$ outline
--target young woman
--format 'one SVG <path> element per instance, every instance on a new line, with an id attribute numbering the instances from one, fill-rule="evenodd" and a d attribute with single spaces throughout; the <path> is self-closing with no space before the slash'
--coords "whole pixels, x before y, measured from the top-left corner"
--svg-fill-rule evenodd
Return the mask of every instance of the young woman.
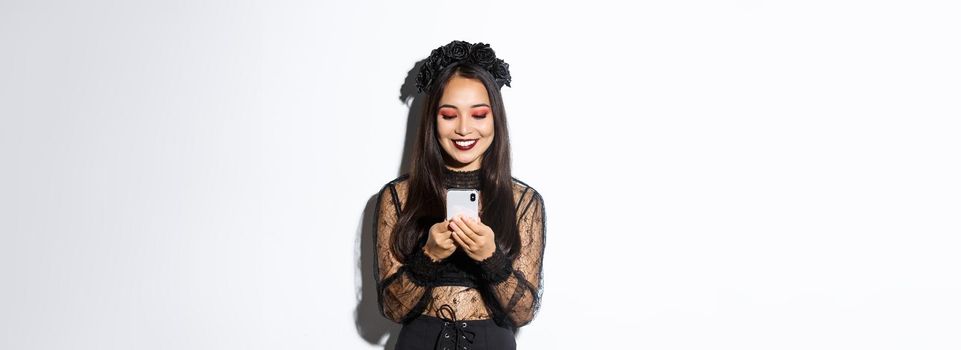
<path id="1" fill-rule="evenodd" d="M 378 300 L 383 316 L 403 324 L 395 349 L 515 349 L 515 329 L 531 322 L 537 312 L 543 289 L 542 261 L 545 244 L 544 203 L 538 191 L 511 176 L 509 140 L 505 111 L 500 92 L 501 85 L 511 86 L 508 65 L 497 57 L 487 44 L 456 41 L 434 50 L 424 63 L 418 76 L 418 88 L 426 94 L 426 105 L 413 151 L 410 172 L 386 184 L 380 192 L 377 204 L 374 237 L 377 259 L 374 272 L 378 282 Z M 446 220 L 446 191 L 453 188 L 478 189 L 479 221 L 459 216 Z"/>

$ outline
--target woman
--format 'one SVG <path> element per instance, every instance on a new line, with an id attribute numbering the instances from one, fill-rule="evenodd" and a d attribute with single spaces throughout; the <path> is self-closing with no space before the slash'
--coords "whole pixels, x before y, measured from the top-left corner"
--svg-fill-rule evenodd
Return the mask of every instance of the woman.
<path id="1" fill-rule="evenodd" d="M 509 141 L 505 111 L 500 92 L 501 85 L 511 86 L 507 62 L 497 58 L 488 44 L 454 41 L 435 50 L 422 66 L 417 80 L 419 90 L 426 93 L 426 103 L 413 153 L 410 172 L 386 184 L 378 196 L 374 234 L 376 254 L 375 275 L 378 280 L 378 300 L 383 316 L 403 324 L 395 349 L 515 349 L 515 329 L 530 323 L 538 309 L 542 291 L 542 260 L 545 240 L 544 205 L 541 196 L 529 186 L 511 176 Z M 479 220 L 458 216 L 445 221 L 446 190 L 453 188 L 478 189 Z"/>

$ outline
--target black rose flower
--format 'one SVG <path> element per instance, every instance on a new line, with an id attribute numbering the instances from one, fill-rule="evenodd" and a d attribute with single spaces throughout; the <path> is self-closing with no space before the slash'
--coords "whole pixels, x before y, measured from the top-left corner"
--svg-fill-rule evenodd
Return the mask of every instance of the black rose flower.
<path id="1" fill-rule="evenodd" d="M 424 61 L 424 66 L 434 71 L 439 71 L 442 63 L 444 62 L 439 62 L 444 58 L 444 54 L 442 53 L 440 49 L 435 49 L 428 58 Z"/>
<path id="2" fill-rule="evenodd" d="M 495 59 L 495 55 L 494 51 L 490 48 L 489 44 L 481 43 L 475 43 L 470 49 L 470 58 L 472 62 L 477 64 L 482 67 L 487 68 L 491 66 Z"/>
<path id="3" fill-rule="evenodd" d="M 461 60 L 467 57 L 471 49 L 471 44 L 465 41 L 453 41 L 443 47 L 443 53 L 449 58 L 451 62 Z"/>
<path id="4" fill-rule="evenodd" d="M 449 58 L 449 57 L 445 55 L 440 55 L 434 63 L 433 68 L 432 66 L 433 71 L 438 73 L 451 63 L 455 62 Z"/>
<path id="5" fill-rule="evenodd" d="M 492 73 L 496 80 L 502 81 L 506 86 L 510 87 L 511 76 L 509 70 L 509 64 L 501 59 L 496 59 L 495 64 L 494 62 Z"/>
<path id="6" fill-rule="evenodd" d="M 431 84 L 434 77 L 434 73 L 426 62 L 420 67 L 416 80 L 418 91 L 422 92 L 427 90 Z"/>
<path id="7" fill-rule="evenodd" d="M 441 50 L 435 49 L 433 50 L 424 62 L 424 67 L 426 67 L 430 69 L 436 69 L 438 63 L 437 62 L 444 54 L 439 51 Z"/>

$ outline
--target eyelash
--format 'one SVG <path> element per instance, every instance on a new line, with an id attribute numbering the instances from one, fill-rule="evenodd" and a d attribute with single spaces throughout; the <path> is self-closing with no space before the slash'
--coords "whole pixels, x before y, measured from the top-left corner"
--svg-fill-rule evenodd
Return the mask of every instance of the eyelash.
<path id="1" fill-rule="evenodd" d="M 442 115 L 442 117 L 444 120 L 448 120 L 452 119 L 457 117 L 456 116 L 452 116 Z M 477 119 L 482 119 L 486 117 L 487 115 L 485 114 L 483 115 L 473 115 L 471 116 Z"/>

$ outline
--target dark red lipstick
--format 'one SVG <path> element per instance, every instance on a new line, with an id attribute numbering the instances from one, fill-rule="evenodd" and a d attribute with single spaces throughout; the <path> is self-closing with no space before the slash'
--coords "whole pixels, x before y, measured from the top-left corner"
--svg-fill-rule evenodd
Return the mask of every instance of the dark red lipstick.
<path id="1" fill-rule="evenodd" d="M 467 139 L 465 140 L 452 140 L 454 144 L 455 147 L 460 150 L 465 151 L 472 149 L 477 143 L 478 139 Z"/>

